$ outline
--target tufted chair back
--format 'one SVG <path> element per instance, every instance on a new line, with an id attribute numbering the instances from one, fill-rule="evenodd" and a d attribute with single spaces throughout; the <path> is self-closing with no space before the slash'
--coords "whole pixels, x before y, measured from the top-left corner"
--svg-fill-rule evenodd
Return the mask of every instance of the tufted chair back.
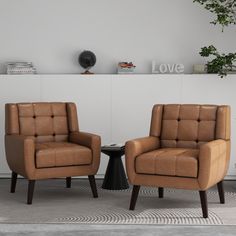
<path id="1" fill-rule="evenodd" d="M 155 136 L 159 137 L 160 141 L 160 146 L 163 148 L 197 148 L 201 145 L 205 143 L 214 140 L 219 139 L 230 140 L 230 127 L 228 127 L 230 123 L 230 108 L 227 106 L 205 105 L 185 105 L 171 104 L 169 105 L 155 105 L 153 108 L 151 125 L 150 132 L 150 136 Z"/>
<path id="2" fill-rule="evenodd" d="M 42 102 L 38 103 L 28 103 L 6 104 L 5 110 L 6 108 L 5 130 L 6 134 L 10 135 L 15 134 L 29 136 L 35 139 L 36 142 L 68 141 L 68 136 L 70 132 L 74 132 L 79 130 L 76 106 L 74 103 L 45 103 Z"/>

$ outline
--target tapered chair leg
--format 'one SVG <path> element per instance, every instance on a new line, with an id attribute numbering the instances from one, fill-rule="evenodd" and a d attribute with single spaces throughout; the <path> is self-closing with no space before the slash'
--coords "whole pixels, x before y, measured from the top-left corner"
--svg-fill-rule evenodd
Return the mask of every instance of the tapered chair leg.
<path id="1" fill-rule="evenodd" d="M 130 204 L 129 210 L 134 210 L 135 208 L 136 203 L 138 196 L 140 188 L 140 186 L 136 185 L 133 186 L 133 187 L 131 199 Z"/>
<path id="2" fill-rule="evenodd" d="M 203 218 L 208 218 L 208 211 L 207 196 L 206 191 L 199 191 L 201 203 L 202 210 L 203 216 Z"/>
<path id="3" fill-rule="evenodd" d="M 162 187 L 160 187 L 158 188 L 159 198 L 163 198 L 164 196 L 164 188 Z"/>
<path id="4" fill-rule="evenodd" d="M 27 204 L 30 204 L 28 205 L 32 204 L 33 194 L 34 192 L 35 180 L 29 180 L 28 185 L 28 193 L 27 200 Z"/>
<path id="5" fill-rule="evenodd" d="M 10 191 L 11 193 L 15 193 L 16 184 L 17 180 L 17 173 L 13 172 L 12 171 L 11 182 L 11 186 Z"/>
<path id="6" fill-rule="evenodd" d="M 90 175 L 89 177 L 88 175 L 89 179 L 90 185 L 93 195 L 94 198 L 98 198 L 98 196 L 96 184 L 94 175 Z"/>
<path id="7" fill-rule="evenodd" d="M 66 188 L 71 188 L 71 177 L 66 177 Z"/>
<path id="8" fill-rule="evenodd" d="M 222 181 L 217 184 L 218 192 L 220 200 L 220 203 L 223 204 L 225 203 L 225 199 L 224 190 L 223 181 Z"/>

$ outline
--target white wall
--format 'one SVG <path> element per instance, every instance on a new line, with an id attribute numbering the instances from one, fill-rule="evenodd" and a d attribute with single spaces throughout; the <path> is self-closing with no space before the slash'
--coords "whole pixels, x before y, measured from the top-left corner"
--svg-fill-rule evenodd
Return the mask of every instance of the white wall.
<path id="1" fill-rule="evenodd" d="M 213 19 L 210 14 L 197 4 L 193 4 L 191 0 L 0 0 L 0 73 L 5 72 L 2 63 L 8 61 L 21 60 L 32 61 L 36 66 L 39 73 L 77 73 L 82 71 L 77 62 L 77 54 L 86 48 L 96 52 L 98 62 L 93 72 L 100 73 L 115 73 L 117 62 L 124 60 L 133 61 L 137 66 L 137 73 L 150 73 L 151 67 L 151 60 L 155 59 L 161 62 L 181 62 L 185 64 L 187 73 L 192 71 L 192 64 L 205 62 L 198 54 L 200 48 L 205 45 L 214 44 L 223 51 L 236 51 L 236 31 L 234 27 L 227 28 L 223 35 L 220 28 L 208 24 Z"/>

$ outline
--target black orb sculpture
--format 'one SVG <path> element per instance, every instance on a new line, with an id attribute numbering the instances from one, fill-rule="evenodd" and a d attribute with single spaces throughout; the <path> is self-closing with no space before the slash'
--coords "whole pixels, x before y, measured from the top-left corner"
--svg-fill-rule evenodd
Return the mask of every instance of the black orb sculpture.
<path id="1" fill-rule="evenodd" d="M 94 74 L 89 71 L 90 67 L 91 68 L 95 65 L 96 61 L 96 57 L 94 53 L 90 51 L 86 50 L 87 51 L 83 51 L 79 56 L 78 61 L 81 66 L 85 69 L 85 72 L 81 74 Z"/>

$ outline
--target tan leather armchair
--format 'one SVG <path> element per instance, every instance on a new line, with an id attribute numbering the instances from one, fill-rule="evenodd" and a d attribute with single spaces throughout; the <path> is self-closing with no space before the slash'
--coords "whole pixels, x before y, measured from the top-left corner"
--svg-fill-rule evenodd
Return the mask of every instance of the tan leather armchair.
<path id="1" fill-rule="evenodd" d="M 18 174 L 29 180 L 28 185 L 28 194 L 27 203 L 32 204 L 35 181 L 43 179 L 66 177 L 66 186 L 71 188 L 71 177 L 88 175 L 94 198 L 98 196 L 94 176 L 97 172 L 100 162 L 100 158 L 101 140 L 99 136 L 79 131 L 76 105 L 73 103 L 19 103 L 17 104 L 6 104 L 5 109 L 5 146 L 7 162 L 12 171 L 11 188 L 11 193 L 15 192 L 16 183 Z"/>
<path id="2" fill-rule="evenodd" d="M 150 132 L 148 137 L 128 141 L 125 148 L 127 172 L 130 183 L 133 184 L 133 188 L 130 206 L 130 210 L 134 210 L 139 191 L 141 185 L 159 187 L 159 197 L 162 198 L 164 187 L 191 190 L 199 190 L 204 219 L 208 217 L 207 199 L 206 190 L 217 184 L 221 203 L 225 203 L 223 185 L 223 180 L 226 174 L 228 168 L 230 156 L 230 106 L 202 105 L 156 105 L 153 107 Z"/>

